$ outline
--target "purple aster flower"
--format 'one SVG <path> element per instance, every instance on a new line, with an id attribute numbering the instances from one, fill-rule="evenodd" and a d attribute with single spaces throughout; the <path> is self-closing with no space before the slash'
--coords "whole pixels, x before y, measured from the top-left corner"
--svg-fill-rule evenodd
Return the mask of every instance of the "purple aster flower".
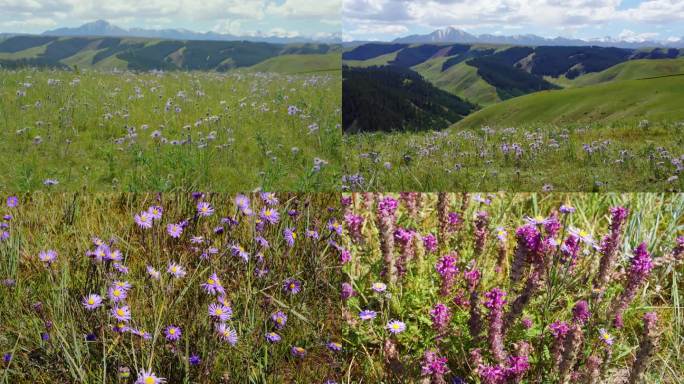
<path id="1" fill-rule="evenodd" d="M 252 210 L 250 206 L 250 200 L 247 196 L 240 194 L 238 194 L 235 199 L 235 203 L 237 207 L 244 215 L 248 216 L 252 215 Z"/>
<path id="2" fill-rule="evenodd" d="M 310 238 L 315 240 L 319 239 L 319 233 L 314 229 L 307 229 L 305 233 L 307 238 Z"/>
<path id="3" fill-rule="evenodd" d="M 182 334 L 181 328 L 178 327 L 174 325 L 170 325 L 166 327 L 165 332 L 165 336 L 167 340 L 171 341 L 175 341 L 179 340 Z"/>
<path id="4" fill-rule="evenodd" d="M 10 353 L 5 353 L 3 356 L 3 361 L 4 363 L 8 363 L 11 362 L 12 358 L 12 354 Z"/>
<path id="5" fill-rule="evenodd" d="M 181 278 L 186 275 L 186 272 L 184 268 L 180 265 L 174 262 L 171 262 L 167 268 L 167 272 L 176 278 Z"/>
<path id="6" fill-rule="evenodd" d="M 178 224 L 168 224 L 167 227 L 167 233 L 173 238 L 179 238 L 181 235 L 183 231 L 183 227 Z"/>
<path id="7" fill-rule="evenodd" d="M 611 346 L 614 342 L 614 340 L 612 336 L 603 328 L 602 327 L 599 331 L 600 338 L 606 345 Z"/>
<path id="8" fill-rule="evenodd" d="M 135 223 L 141 228 L 146 229 L 152 228 L 153 218 L 148 212 L 143 211 L 138 214 L 135 215 L 134 218 Z"/>
<path id="9" fill-rule="evenodd" d="M 259 215 L 262 220 L 269 223 L 270 224 L 274 224 L 278 223 L 280 218 L 279 213 L 276 209 L 269 207 L 264 207 L 261 211 L 260 215 Z"/>
<path id="10" fill-rule="evenodd" d="M 113 286 L 108 289 L 108 295 L 110 299 L 111 300 L 115 303 L 117 303 L 124 300 L 127 296 L 127 291 L 117 286 Z"/>
<path id="11" fill-rule="evenodd" d="M 279 201 L 275 193 L 271 192 L 265 192 L 260 194 L 260 196 L 264 203 L 271 206 L 276 205 L 280 202 Z"/>
<path id="12" fill-rule="evenodd" d="M 188 360 L 190 365 L 195 366 L 201 364 L 201 358 L 196 354 L 192 354 L 189 358 Z"/>
<path id="13" fill-rule="evenodd" d="M 288 115 L 293 116 L 297 114 L 299 110 L 296 106 L 292 105 L 288 106 Z"/>
<path id="14" fill-rule="evenodd" d="M 53 186 L 59 184 L 59 181 L 55 179 L 48 178 L 43 181 L 43 184 L 47 186 Z"/>
<path id="15" fill-rule="evenodd" d="M 342 344 L 338 342 L 331 341 L 327 343 L 326 342 L 326 347 L 330 350 L 336 352 L 338 352 L 342 350 Z"/>
<path id="16" fill-rule="evenodd" d="M 229 306 L 219 303 L 211 303 L 208 308 L 208 312 L 211 317 L 215 318 L 221 322 L 225 322 L 232 317 L 232 310 Z"/>
<path id="17" fill-rule="evenodd" d="M 142 370 L 139 375 L 135 383 L 136 384 L 158 384 L 165 383 L 167 379 L 157 377 L 155 374 L 150 371 Z"/>
<path id="18" fill-rule="evenodd" d="M 233 346 L 237 344 L 238 339 L 237 332 L 233 328 L 229 326 L 224 323 L 222 323 L 217 326 L 216 330 L 218 335 L 221 340 Z"/>
<path id="19" fill-rule="evenodd" d="M 149 276 L 154 279 L 156 280 L 160 279 L 161 275 L 159 271 L 158 271 L 153 267 L 148 265 L 147 267 L 146 265 L 146 270 Z"/>
<path id="20" fill-rule="evenodd" d="M 57 256 L 58 256 L 56 251 L 52 250 L 48 250 L 46 251 L 41 251 L 39 254 L 39 259 L 43 262 L 49 266 L 56 261 Z"/>
<path id="21" fill-rule="evenodd" d="M 291 355 L 297 358 L 302 358 L 306 356 L 307 352 L 304 348 L 296 346 L 293 346 L 291 349 Z"/>
<path id="22" fill-rule="evenodd" d="M 283 290 L 287 292 L 292 295 L 299 293 L 301 290 L 301 283 L 300 281 L 293 278 L 289 278 L 284 281 L 283 286 Z"/>
<path id="23" fill-rule="evenodd" d="M 342 235 L 343 228 L 341 224 L 334 219 L 329 220 L 329 221 L 327 226 L 328 230 L 339 235 Z"/>
<path id="24" fill-rule="evenodd" d="M 102 304 L 102 297 L 96 294 L 89 294 L 89 295 L 83 298 L 82 303 L 84 307 L 88 310 L 93 310 L 101 306 Z"/>
<path id="25" fill-rule="evenodd" d="M 406 330 L 406 325 L 404 322 L 397 320 L 392 320 L 387 323 L 386 328 L 393 334 L 398 334 Z"/>
<path id="26" fill-rule="evenodd" d="M 159 220 L 162 218 L 163 212 L 163 208 L 160 206 L 152 206 L 148 208 L 147 213 L 151 216 L 153 220 Z"/>
<path id="27" fill-rule="evenodd" d="M 14 196 L 9 196 L 11 197 L 8 197 L 6 202 L 7 206 L 7 207 L 12 208 L 16 207 L 19 203 L 19 201 L 18 197 Z"/>
<path id="28" fill-rule="evenodd" d="M 269 332 L 265 334 L 265 338 L 271 343 L 276 343 L 280 341 L 281 341 L 281 336 L 278 334 L 274 332 Z"/>
<path id="29" fill-rule="evenodd" d="M 284 237 L 288 246 L 293 248 L 297 235 L 294 229 L 294 228 L 287 227 L 283 232 Z"/>
<path id="30" fill-rule="evenodd" d="M 214 273 L 207 278 L 206 282 L 201 284 L 201 287 L 204 288 L 207 293 L 212 295 L 221 294 L 221 295 L 225 294 L 225 290 L 222 286 L 221 282 L 216 273 Z"/>
<path id="31" fill-rule="evenodd" d="M 287 315 L 281 311 L 277 311 L 279 312 L 274 313 L 271 315 L 271 319 L 273 322 L 276 329 L 283 329 L 285 326 L 287 322 Z"/>
<path id="32" fill-rule="evenodd" d="M 385 291 L 387 287 L 386 284 L 385 284 L 381 282 L 375 282 L 377 283 L 373 283 L 371 288 L 376 292 L 381 293 Z"/>
<path id="33" fill-rule="evenodd" d="M 199 202 L 197 205 L 197 212 L 199 216 L 206 217 L 211 216 L 214 212 L 214 210 L 211 205 L 207 202 Z"/>
<path id="34" fill-rule="evenodd" d="M 562 205 L 561 206 L 559 210 L 559 211 L 564 214 L 570 214 L 575 212 L 576 208 L 572 207 L 573 206 L 565 205 L 566 204 Z"/>
<path id="35" fill-rule="evenodd" d="M 363 320 L 370 320 L 374 319 L 377 315 L 377 313 L 376 311 L 368 310 L 364 310 L 359 313 L 359 318 Z"/>
<path id="36" fill-rule="evenodd" d="M 131 316 L 130 311 L 128 306 L 116 306 L 111 309 L 111 314 L 117 321 L 126 322 L 130 320 Z"/>
<path id="37" fill-rule="evenodd" d="M 245 250 L 242 246 L 238 244 L 235 244 L 230 247 L 231 252 L 233 256 L 238 256 L 243 259 L 244 263 L 249 261 L 249 253 L 245 251 Z"/>

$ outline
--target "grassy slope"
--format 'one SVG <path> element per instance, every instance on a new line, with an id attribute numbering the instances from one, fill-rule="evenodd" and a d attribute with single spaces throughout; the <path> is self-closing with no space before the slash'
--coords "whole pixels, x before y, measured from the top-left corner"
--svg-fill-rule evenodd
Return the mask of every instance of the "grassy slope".
<path id="1" fill-rule="evenodd" d="M 469 116 L 455 126 L 460 127 L 478 127 L 482 125 L 519 125 L 534 122 L 552 123 L 556 124 L 586 122 L 610 122 L 628 119 L 640 119 L 669 120 L 684 119 L 684 109 L 681 104 L 684 97 L 684 75 L 652 79 L 618 81 L 586 87 L 541 92 L 516 98 L 488 107 Z"/>
<path id="2" fill-rule="evenodd" d="M 324 54 L 298 55 L 284 55 L 268 59 L 249 68 L 254 71 L 266 72 L 289 73 L 320 72 L 318 71 L 339 71 L 341 66 L 341 53 L 339 52 Z"/>
<path id="3" fill-rule="evenodd" d="M 374 58 L 367 60 L 344 60 L 343 64 L 347 65 L 351 67 L 365 67 L 387 65 L 391 61 L 395 59 L 397 54 L 399 51 L 394 52 L 378 56 Z"/>
<path id="4" fill-rule="evenodd" d="M 642 60 L 635 60 L 622 63 L 609 68 L 601 72 L 585 74 L 575 79 L 569 79 L 562 77 L 557 79 L 551 78 L 547 78 L 547 80 L 564 87 L 575 87 L 593 85 L 606 82 L 620 80 L 630 80 L 678 74 L 684 74 L 684 59 L 678 59 Z"/>
<path id="5" fill-rule="evenodd" d="M 411 68 L 419 73 L 436 86 L 446 91 L 468 100 L 477 104 L 486 106 L 500 101 L 495 88 L 483 80 L 477 73 L 477 68 L 471 66 L 463 62 L 449 68 L 445 71 L 442 71 L 442 64 L 449 58 L 441 57 L 424 62 Z"/>

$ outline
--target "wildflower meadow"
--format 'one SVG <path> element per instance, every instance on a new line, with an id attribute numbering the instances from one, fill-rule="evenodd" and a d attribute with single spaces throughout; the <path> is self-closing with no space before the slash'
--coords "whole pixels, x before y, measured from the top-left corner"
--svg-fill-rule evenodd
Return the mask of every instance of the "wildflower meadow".
<path id="1" fill-rule="evenodd" d="M 680 288 L 684 261 L 684 196 L 680 194 L 432 194 L 410 193 L 394 194 L 356 193 L 343 196 L 345 229 L 344 244 L 350 251 L 343 269 L 342 308 L 345 362 L 344 371 L 345 382 L 440 383 L 680 383 L 684 373 L 682 361 L 684 317 L 682 313 Z"/>
<path id="2" fill-rule="evenodd" d="M 340 377 L 342 340 L 338 314 L 333 309 L 339 307 L 341 226 L 339 196 L 331 194 L 270 194 L 235 195 L 209 194 L 118 194 L 37 193 L 10 196 L 2 203 L 0 235 L 0 383 L 46 382 L 55 383 L 333 383 Z"/>
<path id="3" fill-rule="evenodd" d="M 124 191 L 134 192 L 188 190 L 198 189 L 233 193 L 246 190 L 333 191 L 338 189 L 340 176 L 341 142 L 341 78 L 337 71 L 323 71 L 288 75 L 245 70 L 226 72 L 146 72 L 120 71 L 23 69 L 0 71 L 0 165 L 0 190 L 15 191 L 53 190 Z"/>

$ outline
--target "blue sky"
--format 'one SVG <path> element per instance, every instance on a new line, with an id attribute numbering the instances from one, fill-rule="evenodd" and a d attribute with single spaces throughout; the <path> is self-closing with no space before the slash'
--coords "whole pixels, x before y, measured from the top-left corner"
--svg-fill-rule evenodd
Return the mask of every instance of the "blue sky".
<path id="1" fill-rule="evenodd" d="M 125 28 L 135 27 L 148 28 L 183 28 L 201 32 L 212 31 L 244 35 L 257 34 L 287 36 L 306 36 L 327 35 L 340 32 L 341 28 L 340 10 L 342 0 L 136 0 L 0 0 L 0 32 L 38 33 L 59 27 L 74 27 L 100 18 Z"/>
<path id="2" fill-rule="evenodd" d="M 348 40 L 390 40 L 400 36 L 429 33 L 436 29 L 452 26 L 474 34 L 488 33 L 509 35 L 522 34 L 535 34 L 546 37 L 560 36 L 586 39 L 608 37 L 634 41 L 649 40 L 671 40 L 684 38 L 684 0 L 488 0 L 484 1 L 462 0 L 343 0 L 343 39 Z"/>

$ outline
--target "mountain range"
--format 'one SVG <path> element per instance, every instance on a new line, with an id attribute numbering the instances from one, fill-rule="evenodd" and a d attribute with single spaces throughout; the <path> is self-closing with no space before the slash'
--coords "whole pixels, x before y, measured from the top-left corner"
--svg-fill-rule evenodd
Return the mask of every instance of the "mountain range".
<path id="1" fill-rule="evenodd" d="M 223 34 L 211 31 L 202 33 L 193 31 L 186 29 L 151 29 L 137 28 L 125 29 L 112 24 L 104 20 L 98 20 L 72 28 L 60 28 L 43 32 L 42 35 L 49 36 L 113 37 L 134 37 L 179 40 L 238 41 L 263 42 L 278 44 L 305 43 L 310 43 L 315 42 L 333 44 L 341 42 L 341 33 L 337 33 L 326 36 L 316 37 L 306 37 L 302 36 L 290 37 L 258 35 L 252 36 L 240 36 L 228 34 Z"/>
<path id="2" fill-rule="evenodd" d="M 676 48 L 684 48 L 684 37 L 676 41 L 662 41 L 623 39 L 608 37 L 586 40 L 560 37 L 552 38 L 546 38 L 532 34 L 512 35 L 485 34 L 475 35 L 454 27 L 448 27 L 436 30 L 428 34 L 416 34 L 398 38 L 391 41 L 394 43 L 406 43 L 410 44 L 425 43 L 453 43 L 476 44 L 520 45 L 529 46 L 595 46 L 625 48 L 665 47 Z M 348 43 L 344 45 L 357 45 L 359 44 Z"/>

